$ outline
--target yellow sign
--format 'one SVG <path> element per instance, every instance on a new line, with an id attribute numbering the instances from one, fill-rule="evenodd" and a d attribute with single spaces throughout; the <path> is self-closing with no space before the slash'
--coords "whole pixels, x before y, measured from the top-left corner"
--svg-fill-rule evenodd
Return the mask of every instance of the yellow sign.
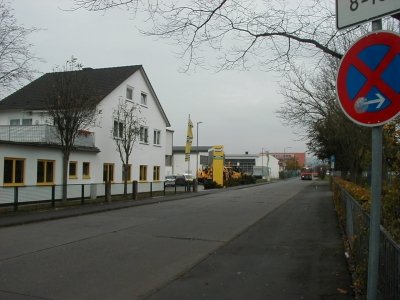
<path id="1" fill-rule="evenodd" d="M 217 145 L 212 148 L 213 154 L 212 168 L 213 170 L 213 181 L 221 185 L 223 185 L 223 180 L 224 160 L 224 153 L 223 146 L 221 145 Z"/>

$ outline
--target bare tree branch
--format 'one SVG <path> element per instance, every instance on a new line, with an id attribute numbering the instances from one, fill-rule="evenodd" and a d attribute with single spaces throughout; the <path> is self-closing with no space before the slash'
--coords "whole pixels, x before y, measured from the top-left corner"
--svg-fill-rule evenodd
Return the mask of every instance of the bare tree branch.
<path id="1" fill-rule="evenodd" d="M 324 1 L 313 0 L 308 1 L 250 0 L 221 0 L 217 1 L 201 0 L 74 0 L 77 9 L 83 8 L 89 10 L 104 10 L 116 7 L 124 7 L 147 14 L 152 28 L 142 28 L 141 32 L 146 35 L 166 40 L 181 47 L 180 54 L 184 61 L 186 71 L 195 66 L 205 64 L 213 66 L 218 69 L 245 68 L 253 66 L 261 66 L 267 70 L 287 68 L 288 62 L 296 58 L 320 56 L 324 53 L 337 58 L 341 58 L 345 50 L 337 46 L 337 40 L 341 35 L 350 33 L 357 29 L 351 29 L 338 33 L 335 26 L 335 17 L 333 3 Z M 207 49 L 215 50 L 216 56 L 210 55 Z"/>
<path id="2" fill-rule="evenodd" d="M 145 124 L 145 120 L 140 116 L 140 106 L 137 104 L 129 103 L 121 98 L 119 101 L 118 105 L 113 111 L 113 116 L 114 126 L 111 133 L 114 140 L 123 165 L 123 170 L 124 174 L 123 178 L 124 184 L 124 195 L 128 194 L 127 193 L 127 187 L 128 177 L 127 175 L 129 162 L 135 143 L 140 135 L 140 130 L 141 126 Z"/>
<path id="3" fill-rule="evenodd" d="M 81 65 L 77 63 L 76 58 L 72 57 L 61 69 L 57 69 L 51 73 L 44 76 L 49 76 L 49 80 L 50 85 L 47 100 L 48 114 L 52 119 L 57 130 L 63 156 L 63 190 L 62 192 L 63 200 L 66 200 L 67 194 L 68 164 L 70 154 L 74 147 L 75 140 L 78 135 L 80 130 L 84 130 L 95 126 L 95 122 L 98 115 L 97 105 L 99 101 L 94 90 L 93 85 L 89 81 L 85 74 L 85 70 L 81 70 Z"/>
<path id="4" fill-rule="evenodd" d="M 0 0 L 0 96 L 20 86 L 25 81 L 33 80 L 33 76 L 36 72 L 32 67 L 32 62 L 33 62 L 39 59 L 31 53 L 32 44 L 28 43 L 27 39 L 30 34 L 38 31 L 38 28 L 26 28 L 18 24 L 9 5 L 5 1 Z"/>

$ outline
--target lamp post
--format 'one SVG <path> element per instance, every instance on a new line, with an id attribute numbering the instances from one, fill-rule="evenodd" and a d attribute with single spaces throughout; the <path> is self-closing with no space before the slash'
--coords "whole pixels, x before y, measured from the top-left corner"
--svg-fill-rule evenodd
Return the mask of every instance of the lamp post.
<path id="1" fill-rule="evenodd" d="M 267 173 L 268 171 L 267 176 L 269 177 L 268 167 L 269 161 L 269 150 L 266 150 L 266 152 L 265 151 L 263 147 L 262 148 L 262 153 L 261 151 L 262 158 L 261 156 L 262 162 L 262 166 L 261 164 L 262 170 L 262 179 L 264 179 L 264 159 L 263 159 L 265 152 L 266 154 L 267 152 L 268 157 L 267 162 Z"/>
<path id="2" fill-rule="evenodd" d="M 196 173 L 195 177 L 197 182 L 198 178 L 198 168 L 199 152 L 199 146 L 198 142 L 199 138 L 198 139 L 199 135 L 198 133 L 199 131 L 199 124 L 200 124 L 204 123 L 200 121 L 196 123 Z"/>

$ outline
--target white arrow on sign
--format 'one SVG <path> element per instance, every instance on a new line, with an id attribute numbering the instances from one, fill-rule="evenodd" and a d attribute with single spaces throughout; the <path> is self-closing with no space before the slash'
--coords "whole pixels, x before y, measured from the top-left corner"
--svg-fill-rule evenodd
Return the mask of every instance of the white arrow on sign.
<path id="1" fill-rule="evenodd" d="M 367 111 L 368 110 L 368 106 L 372 104 L 378 104 L 375 109 L 379 109 L 383 104 L 385 100 L 385 98 L 379 93 L 378 93 L 375 95 L 379 98 L 368 100 L 367 98 L 361 97 L 356 100 L 354 107 L 356 112 L 359 113 L 363 113 Z"/>

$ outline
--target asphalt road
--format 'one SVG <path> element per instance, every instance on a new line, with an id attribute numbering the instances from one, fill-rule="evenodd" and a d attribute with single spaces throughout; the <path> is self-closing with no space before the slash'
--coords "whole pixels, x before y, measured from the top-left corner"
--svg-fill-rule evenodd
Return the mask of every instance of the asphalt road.
<path id="1" fill-rule="evenodd" d="M 345 263 L 338 230 L 328 191 L 323 187 L 316 187 L 314 182 L 291 180 L 277 183 L 220 192 L 184 199 L 44 222 L 0 228 L 0 299 L 149 299 L 349 299 L 347 295 L 339 291 L 349 291 L 349 277 L 345 270 Z"/>

